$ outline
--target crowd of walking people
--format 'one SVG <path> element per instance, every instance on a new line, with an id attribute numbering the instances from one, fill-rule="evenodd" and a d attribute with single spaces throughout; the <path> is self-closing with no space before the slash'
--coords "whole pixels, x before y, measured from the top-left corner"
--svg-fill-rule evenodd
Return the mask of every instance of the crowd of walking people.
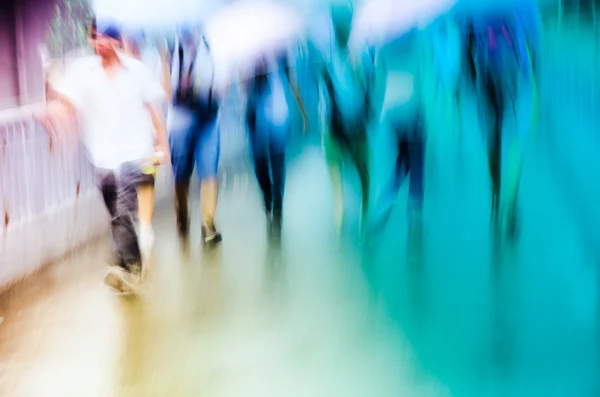
<path id="1" fill-rule="evenodd" d="M 292 54 L 287 49 L 264 54 L 254 61 L 252 78 L 235 82 L 243 100 L 243 109 L 254 166 L 272 236 L 277 239 L 281 232 L 286 176 L 286 152 L 292 128 L 291 108 L 296 105 L 303 119 L 303 129 L 320 130 L 324 140 L 325 153 L 335 199 L 334 224 L 340 234 L 344 217 L 343 164 L 348 159 L 358 173 L 362 190 L 360 226 L 363 236 L 378 234 L 385 225 L 404 179 L 409 182 L 409 260 L 418 260 L 422 249 L 423 208 L 427 151 L 437 138 L 441 107 L 454 116 L 442 122 L 459 140 L 461 127 L 463 96 L 473 94 L 481 108 L 480 123 L 485 134 L 491 191 L 491 227 L 497 241 L 517 241 L 520 219 L 518 194 L 524 143 L 530 128 L 507 132 L 504 121 L 511 111 L 519 118 L 515 102 L 520 94 L 535 85 L 540 37 L 539 12 L 532 1 L 524 0 L 517 6 L 504 6 L 482 11 L 460 10 L 441 17 L 429 27 L 411 30 L 385 44 L 373 45 L 366 40 L 358 46 L 351 44 L 355 12 L 350 4 L 331 7 L 332 40 L 325 50 L 309 45 L 310 66 L 319 83 L 323 125 L 310 125 Z M 153 247 L 154 181 L 157 167 L 170 162 L 173 174 L 177 231 L 186 240 L 190 229 L 190 181 L 195 169 L 201 183 L 202 244 L 214 248 L 223 238 L 217 226 L 218 179 L 221 139 L 221 110 L 232 83 L 223 88 L 215 82 L 215 66 L 211 56 L 211 44 L 199 29 L 180 29 L 172 45 L 156 49 L 142 37 L 128 37 L 116 23 L 94 20 L 88 32 L 95 53 L 76 61 L 53 88 L 58 97 L 40 117 L 50 132 L 57 121 L 78 122 L 82 141 L 97 172 L 98 184 L 111 218 L 116 261 L 104 281 L 119 293 L 137 292 L 142 280 L 142 268 Z M 370 143 L 370 130 L 382 128 L 393 136 L 396 162 L 384 187 L 373 190 L 372 165 L 375 150 Z M 372 190 L 384 192 L 372 199 Z"/>

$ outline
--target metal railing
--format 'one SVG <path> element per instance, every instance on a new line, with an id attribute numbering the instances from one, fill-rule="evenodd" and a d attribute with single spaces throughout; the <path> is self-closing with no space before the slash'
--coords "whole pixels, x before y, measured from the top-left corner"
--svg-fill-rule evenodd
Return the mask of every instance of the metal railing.
<path id="1" fill-rule="evenodd" d="M 61 131 L 58 138 L 51 138 L 40 123 L 34 119 L 35 107 L 27 107 L 0 113 L 0 206 L 1 214 L 0 237 L 0 288 L 25 276 L 49 261 L 61 256 L 106 230 L 105 216 L 96 188 L 91 165 L 87 162 L 76 136 L 69 137 L 69 131 Z"/>

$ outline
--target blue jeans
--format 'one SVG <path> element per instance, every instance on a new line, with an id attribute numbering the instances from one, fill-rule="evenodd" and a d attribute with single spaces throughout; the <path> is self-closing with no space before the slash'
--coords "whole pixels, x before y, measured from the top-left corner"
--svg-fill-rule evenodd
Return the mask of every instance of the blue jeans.
<path id="1" fill-rule="evenodd" d="M 170 130 L 169 142 L 171 150 L 172 164 L 174 179 L 176 184 L 185 183 L 189 182 L 195 166 L 198 175 L 201 180 L 208 178 L 213 178 L 217 176 L 218 166 L 220 154 L 220 131 L 217 116 L 207 120 L 203 120 L 197 117 L 192 117 L 189 123 L 183 123 Z"/>
<path id="2" fill-rule="evenodd" d="M 268 213 L 272 211 L 274 216 L 279 217 L 282 215 L 283 200 L 285 185 L 285 152 L 289 136 L 289 122 L 279 126 L 270 123 L 262 122 L 254 125 L 250 125 L 250 135 L 251 145 L 256 174 L 263 196 L 265 207 Z"/>
<path id="3" fill-rule="evenodd" d="M 423 187 L 424 177 L 425 139 L 422 124 L 418 115 L 411 120 L 398 122 L 393 120 L 391 125 L 396 142 L 394 149 L 396 161 L 394 171 L 391 178 L 385 184 L 381 199 L 379 200 L 378 207 L 380 211 L 377 222 L 382 226 L 387 220 L 389 216 L 403 182 L 409 177 L 409 213 L 416 211 L 417 213 L 421 211 L 424 197 L 424 191 Z"/>

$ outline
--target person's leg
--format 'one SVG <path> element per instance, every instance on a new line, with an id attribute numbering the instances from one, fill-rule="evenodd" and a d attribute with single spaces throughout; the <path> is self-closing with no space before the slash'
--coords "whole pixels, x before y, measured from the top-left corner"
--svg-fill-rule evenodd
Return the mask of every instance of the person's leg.
<path id="1" fill-rule="evenodd" d="M 423 136 L 419 130 L 413 137 L 407 145 L 408 158 L 410 173 L 409 202 L 408 205 L 409 227 L 409 237 L 408 252 L 409 258 L 417 260 L 420 257 L 422 248 L 422 213 L 424 194 L 424 173 L 425 141 Z"/>
<path id="2" fill-rule="evenodd" d="M 511 142 L 506 144 L 503 155 L 505 158 L 505 168 L 503 171 L 504 185 L 503 200 L 503 216 L 506 227 L 506 231 L 509 241 L 514 242 L 518 237 L 520 219 L 519 206 L 519 195 L 523 157 L 523 141 L 516 139 Z"/>
<path id="3" fill-rule="evenodd" d="M 220 242 L 222 238 L 221 234 L 217 231 L 215 224 L 215 220 L 218 198 L 218 181 L 217 177 L 220 154 L 220 131 L 219 120 L 215 119 L 200 126 L 201 130 L 196 144 L 195 151 L 196 163 L 197 171 L 201 181 L 201 198 L 203 218 L 202 232 L 205 243 L 215 243 Z"/>
<path id="4" fill-rule="evenodd" d="M 114 258 L 111 262 L 112 265 L 123 266 L 117 247 L 112 230 L 113 225 L 112 220 L 116 217 L 117 211 L 117 184 L 114 172 L 106 170 L 97 170 L 96 173 L 97 183 L 103 198 L 103 199 L 111 220 L 111 233 L 113 253 Z"/>
<path id="5" fill-rule="evenodd" d="M 382 199 L 378 200 L 379 213 L 375 229 L 380 232 L 386 226 L 390 216 L 401 186 L 409 171 L 408 152 L 408 142 L 407 138 L 409 134 L 396 126 L 390 132 L 390 139 L 393 139 L 393 142 L 389 142 L 389 148 L 393 150 L 392 157 L 394 164 L 390 167 L 386 167 L 389 171 L 389 175 L 383 187 Z"/>
<path id="6" fill-rule="evenodd" d="M 145 180 L 140 183 L 138 189 L 138 209 L 140 241 L 140 246 L 145 255 L 148 255 L 153 247 L 154 243 L 154 233 L 152 224 L 155 202 L 155 194 L 154 175 L 145 175 L 146 178 L 151 180 Z"/>
<path id="7" fill-rule="evenodd" d="M 152 226 L 153 212 L 154 214 L 155 194 L 154 183 L 148 183 L 144 182 L 139 185 L 138 192 L 138 213 L 140 228 L 140 246 L 146 255 L 151 250 L 154 243 L 154 235 Z"/>
<path id="8" fill-rule="evenodd" d="M 370 188 L 370 178 L 369 167 L 370 155 L 369 157 L 370 149 L 367 135 L 366 132 L 354 138 L 352 142 L 351 158 L 357 170 L 359 176 L 361 187 L 362 196 L 361 205 L 361 215 L 363 219 L 367 216 L 369 210 Z"/>
<path id="9" fill-rule="evenodd" d="M 274 219 L 279 220 L 281 219 L 283 213 L 284 191 L 285 193 L 286 163 L 285 152 L 278 153 L 271 154 L 271 167 L 273 179 L 273 211 Z"/>
<path id="10" fill-rule="evenodd" d="M 258 127 L 250 131 L 250 139 L 256 177 L 263 196 L 264 209 L 269 217 L 272 213 L 273 209 L 273 196 L 272 185 L 269 167 L 268 147 L 267 146 L 268 142 L 264 138 L 264 131 Z"/>
<path id="11" fill-rule="evenodd" d="M 110 270 L 105 279 L 105 283 L 120 292 L 134 292 L 140 281 L 142 266 L 142 257 L 136 229 L 138 205 L 138 185 L 141 180 L 141 172 L 135 164 L 124 164 L 119 171 L 119 175 L 114 180 L 117 194 L 113 209 L 114 216 L 111 223 L 113 236 L 120 260 L 120 268 Z"/>
<path id="12" fill-rule="evenodd" d="M 116 208 L 117 212 L 115 219 L 116 227 L 115 231 L 119 247 L 120 253 L 125 265 L 126 270 L 132 273 L 139 273 L 141 269 L 142 260 L 136 227 L 138 219 L 138 187 L 142 178 L 142 172 L 136 164 L 125 163 L 121 168 L 117 177 L 118 191 Z"/>
<path id="13" fill-rule="evenodd" d="M 289 135 L 289 126 L 286 122 L 284 125 L 276 126 L 272 126 L 271 133 L 271 138 L 269 144 L 270 161 L 271 165 L 272 181 L 273 209 L 273 217 L 276 227 L 280 225 L 283 212 L 283 206 L 285 186 L 286 168 L 286 161 L 285 156 Z"/>
<path id="14" fill-rule="evenodd" d="M 425 150 L 426 146 L 425 139 L 425 134 L 423 130 L 423 125 L 418 116 L 411 127 L 411 132 L 406 139 L 401 144 L 403 148 L 400 153 L 404 155 L 404 160 L 407 165 L 407 172 L 410 171 L 410 176 L 409 199 L 412 207 L 420 211 L 421 209 L 424 196 L 424 172 Z"/>
<path id="15" fill-rule="evenodd" d="M 344 147 L 340 140 L 330 133 L 326 133 L 324 140 L 325 152 L 330 178 L 332 185 L 334 205 L 334 225 L 337 232 L 340 233 L 343 221 L 344 209 L 342 170 L 342 162 Z"/>
<path id="16" fill-rule="evenodd" d="M 488 71 L 484 85 L 486 95 L 490 108 L 492 129 L 488 144 L 488 162 L 492 188 L 491 219 L 491 224 L 496 232 L 499 225 L 499 218 L 501 183 L 501 160 L 502 124 L 504 112 L 500 94 L 492 76 Z"/>
<path id="17" fill-rule="evenodd" d="M 184 124 L 170 130 L 169 140 L 171 153 L 172 168 L 175 188 L 174 195 L 178 231 L 181 237 L 186 237 L 189 231 L 189 211 L 188 206 L 190 179 L 193 172 L 194 162 L 194 144 L 197 139 L 196 134 L 196 125 L 194 121 Z"/>

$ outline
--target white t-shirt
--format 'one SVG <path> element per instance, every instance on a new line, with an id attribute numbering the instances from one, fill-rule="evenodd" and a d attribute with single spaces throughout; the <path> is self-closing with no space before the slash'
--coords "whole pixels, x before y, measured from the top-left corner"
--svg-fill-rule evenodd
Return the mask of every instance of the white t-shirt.
<path id="1" fill-rule="evenodd" d="M 159 103 L 164 99 L 165 93 L 158 80 L 143 63 L 123 55 L 119 55 L 124 67 L 116 76 L 110 79 L 103 69 L 100 58 L 96 56 L 86 57 L 74 62 L 57 88 L 58 92 L 70 99 L 77 109 L 82 131 L 82 138 L 93 165 L 105 169 L 115 169 L 126 162 L 144 160 L 152 155 L 154 148 L 154 130 L 151 117 L 146 107 L 148 103 Z"/>

